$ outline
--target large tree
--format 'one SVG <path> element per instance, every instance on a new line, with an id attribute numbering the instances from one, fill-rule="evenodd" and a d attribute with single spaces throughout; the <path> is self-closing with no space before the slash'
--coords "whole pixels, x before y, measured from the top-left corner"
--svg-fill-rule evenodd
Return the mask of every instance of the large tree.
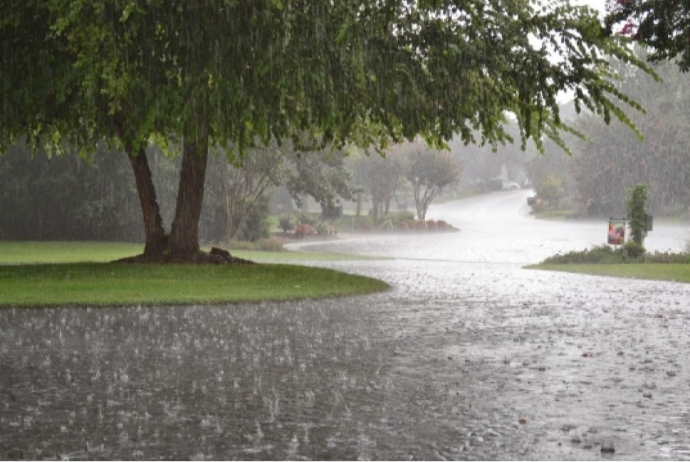
<path id="1" fill-rule="evenodd" d="M 562 3 L 545 7 L 530 0 L 475 0 L 427 2 L 346 0 L 252 0 L 129 0 L 121 3 L 108 0 L 10 0 L 3 2 L 0 23 L 2 83 L 0 89 L 0 140 L 5 143 L 17 136 L 29 134 L 32 141 L 62 138 L 86 147 L 102 138 L 120 145 L 129 156 L 139 192 L 146 231 L 145 258 L 195 261 L 199 255 L 198 230 L 209 146 L 232 144 L 242 154 L 258 139 L 265 143 L 290 137 L 305 149 L 351 142 L 365 146 L 421 135 L 437 145 L 459 133 L 463 141 L 498 143 L 510 138 L 503 129 L 506 110 L 516 114 L 523 144 L 530 137 L 541 147 L 543 134 L 558 140 L 562 127 L 555 95 L 564 90 L 574 91 L 576 101 L 608 120 L 612 113 L 626 122 L 619 99 L 638 107 L 617 90 L 605 54 L 642 67 L 620 37 L 604 35 L 595 11 Z M 165 236 L 144 149 L 153 135 L 178 141 L 183 153 L 176 209 L 169 238 Z"/>

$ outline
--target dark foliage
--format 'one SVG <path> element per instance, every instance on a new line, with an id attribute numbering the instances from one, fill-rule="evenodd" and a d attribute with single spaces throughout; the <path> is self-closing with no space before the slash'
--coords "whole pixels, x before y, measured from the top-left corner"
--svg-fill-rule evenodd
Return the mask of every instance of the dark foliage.
<path id="1" fill-rule="evenodd" d="M 31 156 L 23 145 L 14 145 L 0 157 L 0 238 L 8 240 L 90 240 L 143 242 L 144 235 L 139 201 L 128 158 L 123 154 L 100 145 L 90 161 L 74 155 L 52 156 L 42 154 Z M 222 239 L 225 223 L 225 213 L 219 173 L 225 158 L 213 157 L 208 161 L 211 166 L 206 181 L 206 190 L 200 223 L 199 237 L 205 242 L 218 242 Z M 180 164 L 180 158 L 169 159 L 155 146 L 148 149 L 149 160 L 160 199 L 164 225 L 168 230 L 173 217 Z M 238 237 L 254 241 L 267 236 L 268 198 L 263 198 L 244 223 Z"/>
<path id="2" fill-rule="evenodd" d="M 5 239 L 20 240 L 108 240 L 141 241 L 143 237 L 140 207 L 128 160 L 124 155 L 100 146 L 92 162 L 75 156 L 48 157 L 42 154 L 31 157 L 23 145 L 14 145 L 0 159 L 0 236 Z"/>
<path id="3" fill-rule="evenodd" d="M 615 249 L 608 245 L 597 246 L 581 251 L 574 251 L 563 254 L 557 254 L 546 259 L 541 263 L 548 264 L 609 264 L 632 263 L 675 263 L 690 264 L 690 253 L 683 253 L 661 252 L 647 253 L 643 246 L 633 241 L 629 241 L 622 246 L 615 248 Z"/>

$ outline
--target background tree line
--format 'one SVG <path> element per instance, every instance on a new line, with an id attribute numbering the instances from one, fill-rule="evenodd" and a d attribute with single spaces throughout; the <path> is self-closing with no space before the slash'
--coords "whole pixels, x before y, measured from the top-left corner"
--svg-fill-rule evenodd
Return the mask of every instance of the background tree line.
<path id="1" fill-rule="evenodd" d="M 309 197 L 326 210 L 346 201 L 355 201 L 365 195 L 373 201 L 375 220 L 388 213 L 392 198 L 418 194 L 422 219 L 429 204 L 443 188 L 456 182 L 461 170 L 458 163 L 447 153 L 431 149 L 420 143 L 406 144 L 394 147 L 386 158 L 351 149 L 349 154 L 342 150 L 325 149 L 317 152 L 298 153 L 286 143 L 280 146 L 273 142 L 268 148 L 252 150 L 249 155 L 230 164 L 224 151 L 210 155 L 200 226 L 200 239 L 209 242 L 227 242 L 232 239 L 253 241 L 269 236 L 270 207 L 276 188 L 281 187 L 299 207 Z M 137 193 L 127 158 L 104 144 L 86 158 L 74 155 L 49 156 L 44 153 L 32 156 L 24 144 L 14 144 L 0 159 L 0 238 L 19 240 L 111 240 L 141 242 L 144 238 Z M 159 193 L 159 207 L 166 228 L 172 222 L 181 158 L 169 158 L 154 144 L 146 150 L 156 189 Z"/>
<path id="2" fill-rule="evenodd" d="M 99 144 L 97 150 L 85 158 L 74 155 L 49 156 L 44 153 L 32 156 L 22 143 L 10 147 L 0 158 L 0 238 L 19 240 L 109 240 L 141 242 L 144 237 L 139 200 L 127 157 L 103 144 Z M 306 195 L 326 203 L 338 196 L 349 197 L 350 174 L 344 165 L 344 153 L 325 150 L 298 155 L 295 151 L 273 145 L 266 149 L 256 150 L 241 160 L 228 164 L 225 152 L 209 155 L 209 171 L 205 179 L 205 193 L 200 221 L 199 239 L 209 242 L 227 242 L 233 238 L 254 241 L 269 235 L 268 217 L 272 193 L 277 185 L 286 185 L 289 194 L 298 199 Z M 160 191 L 158 203 L 166 230 L 173 220 L 181 161 L 180 157 L 169 157 L 156 145 L 146 148 L 155 188 Z"/>
<path id="3" fill-rule="evenodd" d="M 662 62 L 654 65 L 654 69 L 664 82 L 660 84 L 644 72 L 620 62 L 612 61 L 611 65 L 627 78 L 619 83 L 620 89 L 645 106 L 646 114 L 634 114 L 630 117 L 645 138 L 642 142 L 626 127 L 617 120 L 608 125 L 593 115 L 584 113 L 573 120 L 573 124 L 589 138 L 585 140 L 570 136 L 565 138 L 573 150 L 573 156 L 564 156 L 557 146 L 547 143 L 546 156 L 534 156 L 524 164 L 537 191 L 554 189 L 554 183 L 562 189 L 561 197 L 568 199 L 559 205 L 578 209 L 586 216 L 625 215 L 626 190 L 639 183 L 650 184 L 649 210 L 657 214 L 688 215 L 690 204 L 690 152 L 688 148 L 690 140 L 690 75 L 679 73 L 674 63 Z M 645 59 L 644 51 L 637 49 L 640 58 Z"/>

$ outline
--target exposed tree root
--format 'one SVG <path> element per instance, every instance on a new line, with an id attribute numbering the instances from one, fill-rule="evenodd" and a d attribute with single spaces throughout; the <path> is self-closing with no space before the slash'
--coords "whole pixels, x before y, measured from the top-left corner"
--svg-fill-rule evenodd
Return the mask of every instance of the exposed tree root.
<path id="1" fill-rule="evenodd" d="M 202 252 L 200 251 L 192 255 L 177 255 L 170 253 L 165 253 L 153 256 L 148 256 L 143 254 L 118 260 L 115 261 L 118 263 L 143 263 L 164 264 L 168 263 L 183 264 L 214 264 L 218 265 L 225 264 L 257 264 L 252 261 L 232 256 L 228 251 L 213 247 L 209 253 Z"/>

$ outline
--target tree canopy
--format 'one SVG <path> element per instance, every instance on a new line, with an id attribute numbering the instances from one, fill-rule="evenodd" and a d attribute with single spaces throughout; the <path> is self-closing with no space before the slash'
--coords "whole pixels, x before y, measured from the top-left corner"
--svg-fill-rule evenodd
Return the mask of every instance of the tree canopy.
<path id="1" fill-rule="evenodd" d="M 607 0 L 608 14 L 606 20 L 606 24 L 609 34 L 617 25 L 621 34 L 628 35 L 650 48 L 649 60 L 653 62 L 659 62 L 667 59 L 678 58 L 677 64 L 684 73 L 690 70 L 690 4 L 684 0 Z"/>
<path id="2" fill-rule="evenodd" d="M 306 150 L 349 142 L 366 146 L 422 136 L 437 146 L 458 133 L 465 143 L 498 143 L 511 139 L 503 128 L 507 111 L 516 115 L 523 144 L 531 137 L 539 148 L 545 135 L 560 143 L 559 130 L 567 130 L 558 116 L 557 94 L 572 90 L 578 109 L 582 104 L 608 121 L 612 114 L 628 123 L 620 103 L 640 107 L 618 90 L 607 56 L 645 68 L 626 45 L 626 38 L 604 34 L 596 12 L 564 2 L 542 5 L 531 0 L 396 1 L 344 0 L 256 0 L 248 3 L 231 0 L 130 0 L 122 2 L 107 0 L 29 0 L 3 2 L 0 29 L 2 82 L 0 88 L 0 147 L 18 136 L 26 135 L 36 143 L 59 137 L 87 147 L 102 139 L 119 144 L 130 157 L 141 201 L 150 257 L 165 253 L 192 261 L 199 251 L 197 233 L 209 145 L 235 146 L 241 154 L 254 144 L 287 139 Z M 169 241 L 164 235 L 144 149 L 151 138 L 179 139 L 183 157 L 177 205 Z"/>

